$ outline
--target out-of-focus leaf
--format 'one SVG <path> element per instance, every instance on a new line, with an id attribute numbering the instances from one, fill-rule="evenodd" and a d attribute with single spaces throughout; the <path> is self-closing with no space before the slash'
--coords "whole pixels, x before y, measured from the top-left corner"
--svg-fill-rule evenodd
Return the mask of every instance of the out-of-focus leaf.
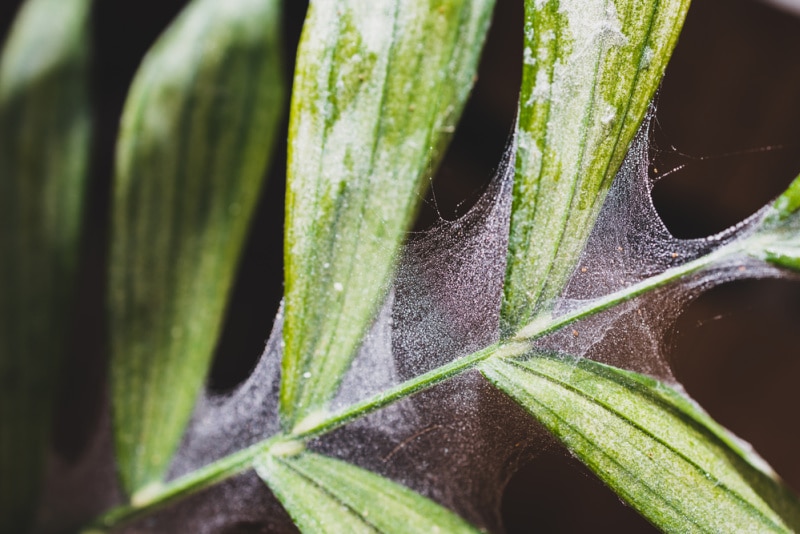
<path id="1" fill-rule="evenodd" d="M 114 187 L 109 299 L 112 358 L 111 373 L 114 426 L 118 466 L 125 489 L 132 493 L 161 480 L 180 438 L 206 374 L 221 326 L 225 307 L 248 226 L 261 188 L 280 117 L 283 90 L 280 63 L 280 13 L 278 0 L 195 0 L 187 7 L 148 53 L 133 83 L 122 117 Z"/>
<path id="2" fill-rule="evenodd" d="M 62 356 L 78 257 L 90 141 L 90 117 L 87 89 L 89 45 L 89 0 L 30 0 L 23 5 L 9 35 L 0 62 L 0 532 L 23 532 L 35 505 L 49 433 L 53 400 Z"/>
<path id="3" fill-rule="evenodd" d="M 283 328 L 284 352 L 280 406 L 284 426 L 289 430 L 312 413 L 325 410 L 383 296 L 403 235 L 415 214 L 422 190 L 450 135 L 471 86 L 494 0 L 344 0 L 336 2 L 311 2 L 299 49 L 291 109 L 285 252 L 285 320 Z"/>
<path id="4" fill-rule="evenodd" d="M 745 241 L 745 247 L 749 254 L 779 266 L 800 272 L 800 178 L 798 176 L 782 195 L 777 198 L 767 210 L 757 231 Z"/>
<path id="5" fill-rule="evenodd" d="M 279 499 L 301 530 L 310 533 L 337 533 L 348 534 L 360 532 L 409 534 L 426 533 L 474 533 L 478 531 L 454 513 L 407 488 L 375 474 L 347 463 L 309 452 L 305 452 L 295 456 L 284 457 L 265 455 L 256 460 L 255 469 Z"/>
<path id="6" fill-rule="evenodd" d="M 507 271 L 502 314 L 505 330 L 512 331 L 529 321 L 560 293 L 579 256 L 612 181 L 641 122 L 664 72 L 688 8 L 689 0 L 669 0 L 643 3 L 631 0 L 526 0 L 523 78 L 519 107 L 518 143 Z"/>
<path id="7" fill-rule="evenodd" d="M 800 503 L 765 463 L 744 444 L 718 425 L 686 396 L 665 384 L 648 377 L 586 360 L 535 355 L 524 361 L 493 359 L 482 365 L 482 372 L 494 384 L 509 395 L 540 421 L 622 498 L 658 527 L 670 532 L 785 532 L 800 529 Z"/>

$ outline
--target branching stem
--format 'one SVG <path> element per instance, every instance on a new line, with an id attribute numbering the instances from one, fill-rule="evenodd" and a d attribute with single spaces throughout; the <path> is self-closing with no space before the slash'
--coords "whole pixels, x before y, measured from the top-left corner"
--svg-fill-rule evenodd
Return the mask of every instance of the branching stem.
<path id="1" fill-rule="evenodd" d="M 559 316 L 540 316 L 521 328 L 515 336 L 458 359 L 397 385 L 374 396 L 326 416 L 317 418 L 315 424 L 298 426 L 293 432 L 274 436 L 214 462 L 158 488 L 151 488 L 145 496 L 138 496 L 129 504 L 115 508 L 98 518 L 92 526 L 84 530 L 84 534 L 106 531 L 215 484 L 247 471 L 258 456 L 269 453 L 274 447 L 291 442 L 303 443 L 326 434 L 344 425 L 471 369 L 491 357 L 503 358 L 520 356 L 530 349 L 533 341 L 577 321 L 608 309 L 648 292 L 718 264 L 743 252 L 743 242 L 735 242 L 696 259 L 608 295 L 587 302 L 572 311 Z"/>

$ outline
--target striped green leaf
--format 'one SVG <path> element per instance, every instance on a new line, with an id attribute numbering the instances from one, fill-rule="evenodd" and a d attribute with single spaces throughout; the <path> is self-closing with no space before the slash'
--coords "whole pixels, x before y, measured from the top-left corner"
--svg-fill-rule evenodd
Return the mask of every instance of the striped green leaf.
<path id="1" fill-rule="evenodd" d="M 275 456 L 266 454 L 255 461 L 256 471 L 279 499 L 302 532 L 326 534 L 378 533 L 395 534 L 444 533 L 475 533 L 479 531 L 458 516 L 432 501 L 392 481 L 342 461 L 307 452 L 294 456 Z"/>
<path id="2" fill-rule="evenodd" d="M 291 107 L 285 251 L 285 320 L 283 330 L 284 352 L 280 406 L 284 426 L 290 430 L 306 417 L 325 410 L 384 294 L 397 251 L 417 208 L 422 191 L 454 127 L 475 76 L 476 66 L 494 0 L 344 0 L 311 2 L 300 45 Z"/>
<path id="3" fill-rule="evenodd" d="M 113 202 L 109 300 L 112 359 L 111 370 L 114 429 L 119 472 L 126 491 L 133 493 L 161 480 L 181 436 L 209 366 L 249 222 L 259 196 L 281 113 L 282 87 L 280 60 L 280 14 L 278 0 L 193 0 L 147 54 L 135 78 L 125 106 L 118 143 Z"/>
<path id="4" fill-rule="evenodd" d="M 28 0 L 22 7 L 12 27 L 0 61 L 0 532 L 22 532 L 35 505 L 49 432 L 58 373 L 63 355 L 78 258 L 90 139 L 90 117 L 87 86 L 89 16 L 90 0 Z"/>
<path id="5" fill-rule="evenodd" d="M 764 462 L 743 443 L 719 426 L 692 401 L 672 387 L 648 377 L 586 360 L 536 355 L 525 361 L 493 359 L 481 365 L 483 374 L 539 420 L 621 497 L 655 525 L 669 532 L 787 532 L 800 529 L 800 503 Z"/>
<path id="6" fill-rule="evenodd" d="M 612 181 L 641 122 L 660 80 L 681 28 L 690 0 L 664 0 L 644 3 L 633 0 L 526 0 L 523 78 L 519 107 L 518 144 L 507 271 L 502 314 L 505 328 L 511 332 L 543 310 L 560 293 L 576 263 Z"/>

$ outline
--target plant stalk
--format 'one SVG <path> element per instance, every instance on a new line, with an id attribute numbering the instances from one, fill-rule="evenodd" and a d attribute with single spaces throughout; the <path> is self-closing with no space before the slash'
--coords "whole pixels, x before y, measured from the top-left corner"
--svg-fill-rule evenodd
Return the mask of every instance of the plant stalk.
<path id="1" fill-rule="evenodd" d="M 453 361 L 336 412 L 299 422 L 291 433 L 276 435 L 216 461 L 171 482 L 150 489 L 144 494 L 135 495 L 131 503 L 113 508 L 81 532 L 88 534 L 107 531 L 250 469 L 254 460 L 261 455 L 275 451 L 274 447 L 294 442 L 304 444 L 310 440 L 326 434 L 344 425 L 471 369 L 491 357 L 510 358 L 521 356 L 530 349 L 534 341 L 577 321 L 603 311 L 648 292 L 713 266 L 742 252 L 743 242 L 734 242 L 696 259 L 608 295 L 589 301 L 583 306 L 560 316 L 539 316 L 518 331 L 515 336 Z M 300 452 L 304 447 L 286 447 L 285 450 Z"/>

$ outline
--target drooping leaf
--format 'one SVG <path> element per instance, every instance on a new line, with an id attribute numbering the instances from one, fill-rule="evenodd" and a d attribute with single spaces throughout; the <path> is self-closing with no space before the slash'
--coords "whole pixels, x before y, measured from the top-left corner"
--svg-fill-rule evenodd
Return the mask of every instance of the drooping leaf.
<path id="1" fill-rule="evenodd" d="M 335 392 L 385 291 L 399 245 L 416 211 L 422 189 L 440 157 L 471 86 L 494 0 L 387 0 L 371 1 L 311 2 L 300 45 L 292 100 L 286 212 L 284 353 L 280 405 L 284 427 L 290 429 L 315 412 L 323 411 Z"/>
<path id="2" fill-rule="evenodd" d="M 437 533 L 474 533 L 478 531 L 452 512 L 430 500 L 394 482 L 348 463 L 309 452 L 304 452 L 296 456 L 275 456 L 266 454 L 255 461 L 256 471 L 278 497 L 302 532 L 313 533 L 338 533 L 347 534 L 359 532 L 398 534 Z"/>
<path id="3" fill-rule="evenodd" d="M 65 342 L 78 260 L 90 141 L 90 117 L 87 86 L 88 73 L 90 0 L 29 0 L 22 6 L 10 32 L 0 62 L 0 532 L 23 532 L 36 500 L 49 433 L 52 408 Z"/>
<path id="4" fill-rule="evenodd" d="M 135 78 L 123 113 L 114 183 L 109 302 L 112 357 L 111 380 L 117 461 L 124 486 L 131 493 L 161 480 L 181 436 L 205 376 L 219 334 L 226 303 L 246 233 L 262 184 L 281 113 L 280 13 L 278 0 L 193 0 L 148 53 Z"/>
<path id="5" fill-rule="evenodd" d="M 647 110 L 675 44 L 690 0 L 670 0 L 644 3 L 628 0 L 526 0 L 523 79 L 519 105 L 518 145 L 507 268 L 502 315 L 507 332 L 529 321 L 560 293 L 579 256 L 612 181 Z"/>
<path id="6" fill-rule="evenodd" d="M 534 355 L 524 361 L 493 358 L 482 365 L 482 372 L 494 384 L 509 395 L 540 421 L 622 498 L 658 527 L 671 532 L 787 532 L 800 528 L 800 503 L 764 462 L 743 443 L 719 426 L 693 402 L 677 390 L 652 378 L 600 364 L 587 359 Z"/>

